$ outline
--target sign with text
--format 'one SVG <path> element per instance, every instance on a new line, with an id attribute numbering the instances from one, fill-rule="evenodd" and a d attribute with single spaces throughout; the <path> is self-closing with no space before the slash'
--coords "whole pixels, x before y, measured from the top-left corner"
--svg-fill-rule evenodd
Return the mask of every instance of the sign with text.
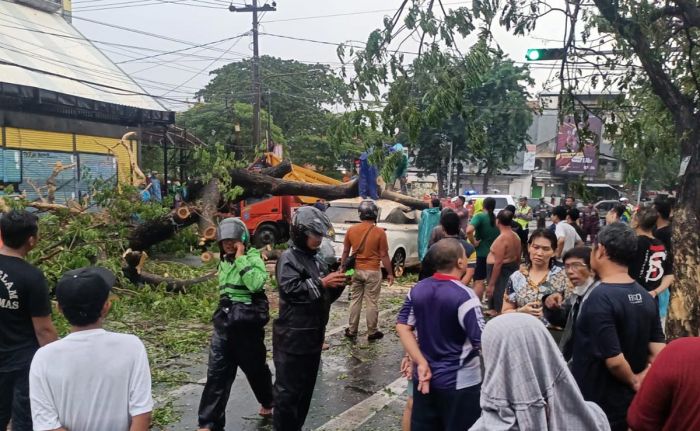
<path id="1" fill-rule="evenodd" d="M 597 171 L 598 159 L 598 153 L 602 131 L 602 122 L 598 117 L 590 116 L 586 122 L 580 122 L 577 126 L 572 116 L 567 116 L 560 126 L 556 139 L 555 174 L 562 175 L 592 175 Z"/>

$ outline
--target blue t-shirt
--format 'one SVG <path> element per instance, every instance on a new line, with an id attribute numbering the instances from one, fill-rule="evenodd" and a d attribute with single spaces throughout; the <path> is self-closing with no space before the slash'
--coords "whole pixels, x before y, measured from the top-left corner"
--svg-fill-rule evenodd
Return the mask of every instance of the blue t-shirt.
<path id="1" fill-rule="evenodd" d="M 411 289 L 398 316 L 397 323 L 413 326 L 419 335 L 418 342 L 421 351 L 429 363 L 432 375 L 429 387 L 446 390 L 455 390 L 473 386 L 482 382 L 479 355 L 484 321 L 479 300 L 471 289 L 465 286 L 459 280 L 437 272 L 434 276 L 421 281 Z M 418 379 L 415 372 L 413 378 Z"/>
<path id="2" fill-rule="evenodd" d="M 572 372 L 585 399 L 597 403 L 605 412 L 611 424 L 620 423 L 625 420 L 627 410 L 634 396 L 634 391 L 628 386 L 614 377 L 607 368 L 605 360 L 622 353 L 635 374 L 639 373 L 647 367 L 649 352 L 648 346 L 650 342 L 664 343 L 665 339 L 661 326 L 656 303 L 646 290 L 636 282 L 622 284 L 600 283 L 583 304 L 576 325 L 573 352 Z"/>

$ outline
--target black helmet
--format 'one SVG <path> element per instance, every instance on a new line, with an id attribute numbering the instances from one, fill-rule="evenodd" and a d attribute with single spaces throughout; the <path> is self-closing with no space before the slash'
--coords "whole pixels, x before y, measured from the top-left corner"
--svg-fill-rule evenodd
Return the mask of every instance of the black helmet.
<path id="1" fill-rule="evenodd" d="M 363 200 L 358 207 L 358 211 L 360 220 L 372 220 L 376 221 L 378 218 L 379 210 L 377 206 L 374 201 L 370 200 Z"/>
<path id="2" fill-rule="evenodd" d="M 306 244 L 307 234 L 310 232 L 326 238 L 333 239 L 336 234 L 331 223 L 327 216 L 320 210 L 312 206 L 302 206 L 294 214 L 290 231 L 290 235 L 293 242 L 296 246 L 306 250 Z"/>
<path id="3" fill-rule="evenodd" d="M 249 242 L 249 233 L 247 228 L 240 218 L 231 217 L 223 220 L 219 223 L 217 230 L 217 242 L 227 239 L 238 240 L 242 241 L 247 246 Z"/>

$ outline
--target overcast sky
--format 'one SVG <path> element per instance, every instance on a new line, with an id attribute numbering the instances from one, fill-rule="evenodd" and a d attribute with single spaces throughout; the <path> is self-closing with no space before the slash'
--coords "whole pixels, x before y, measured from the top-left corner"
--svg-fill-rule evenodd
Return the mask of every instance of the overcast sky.
<path id="1" fill-rule="evenodd" d="M 193 48 L 179 53 L 147 59 L 138 58 L 191 47 L 187 44 L 202 44 L 233 37 L 251 31 L 251 13 L 230 13 L 227 8 L 228 2 L 220 0 L 73 0 L 74 25 L 90 39 L 117 43 L 130 46 L 97 45 L 150 93 L 182 100 L 193 100 L 192 94 L 210 81 L 209 72 L 229 62 L 252 56 L 252 38 L 248 36 L 225 41 L 203 48 Z M 277 0 L 277 11 L 265 13 L 262 17 L 260 32 L 279 35 L 287 38 L 264 35 L 260 36 L 260 53 L 299 61 L 325 63 L 335 67 L 339 66 L 335 45 L 330 45 L 291 39 L 287 37 L 337 43 L 348 41 L 365 41 L 371 31 L 381 26 L 383 17 L 392 14 L 400 4 L 402 0 Z M 528 47 L 548 47 L 561 46 L 564 35 L 564 16 L 553 12 L 540 22 L 536 31 L 528 37 L 514 37 L 503 29 L 495 29 L 495 39 L 501 47 L 513 59 L 521 63 Z M 551 71 L 560 63 L 539 63 L 532 66 L 532 74 L 538 84 L 531 89 L 533 95 L 543 90 L 543 84 L 555 74 Z M 448 8 L 472 5 L 470 1 L 445 0 L 443 4 Z M 135 30 L 126 31 L 94 23 L 80 18 L 102 22 Z M 466 51 L 473 39 L 460 41 L 461 48 Z M 188 105 L 169 103 L 168 108 L 180 110 Z M 134 31 L 153 33 L 162 37 L 147 36 Z M 548 88 L 555 91 L 559 89 L 556 85 Z M 242 5 L 242 0 L 236 0 L 234 4 Z M 408 43 L 404 49 L 412 50 Z"/>

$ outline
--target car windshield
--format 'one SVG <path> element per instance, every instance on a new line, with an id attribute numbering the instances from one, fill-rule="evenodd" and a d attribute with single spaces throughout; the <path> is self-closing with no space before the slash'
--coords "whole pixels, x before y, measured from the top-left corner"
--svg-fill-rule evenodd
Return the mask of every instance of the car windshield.
<path id="1" fill-rule="evenodd" d="M 360 222 L 358 213 L 357 208 L 347 207 L 331 206 L 326 210 L 326 214 L 332 223 L 344 224 L 347 223 L 358 223 Z"/>
<path id="2" fill-rule="evenodd" d="M 332 223 L 342 224 L 355 223 L 359 223 L 360 221 L 357 208 L 353 207 L 331 206 L 326 210 L 326 214 Z M 397 224 L 416 224 L 415 214 L 413 212 L 405 213 L 400 208 L 396 207 L 390 210 L 384 209 L 380 211 L 380 221 L 383 222 Z"/>
<path id="3" fill-rule="evenodd" d="M 496 197 L 494 198 L 496 202 L 495 207 L 501 209 L 505 208 L 508 204 L 508 202 L 506 198 L 505 198 Z"/>

